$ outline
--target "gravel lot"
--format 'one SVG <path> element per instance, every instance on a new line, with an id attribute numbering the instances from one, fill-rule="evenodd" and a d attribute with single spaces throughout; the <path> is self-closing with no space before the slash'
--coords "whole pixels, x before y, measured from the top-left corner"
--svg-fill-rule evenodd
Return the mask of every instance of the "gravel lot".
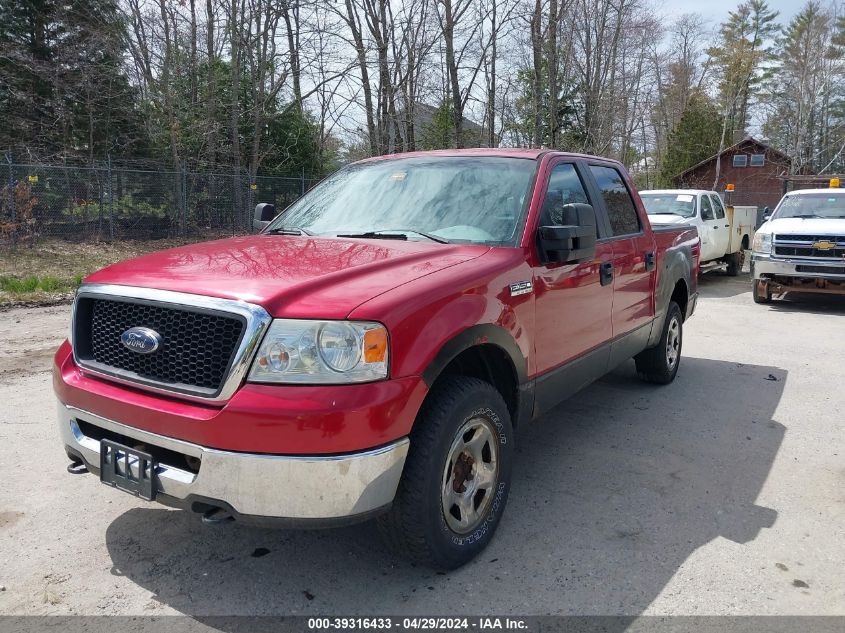
<path id="1" fill-rule="evenodd" d="M 630 362 L 544 417 L 540 422 L 522 430 L 510 502 L 496 539 L 479 560 L 449 575 L 438 575 L 385 554 L 375 531 L 368 525 L 329 531 L 299 532 L 201 524 L 197 516 L 149 504 L 101 485 L 94 477 L 66 474 L 67 460 L 58 440 L 48 366 L 51 353 L 67 332 L 68 306 L 0 312 L 0 398 L 5 410 L 0 425 L 0 586 L 0 614 L 293 614 L 744 614 L 845 614 L 845 432 L 845 298 L 802 298 L 759 307 L 751 302 L 748 279 L 715 275 L 704 280 L 697 314 L 687 325 L 683 362 L 676 382 L 665 388 L 639 383 Z"/>

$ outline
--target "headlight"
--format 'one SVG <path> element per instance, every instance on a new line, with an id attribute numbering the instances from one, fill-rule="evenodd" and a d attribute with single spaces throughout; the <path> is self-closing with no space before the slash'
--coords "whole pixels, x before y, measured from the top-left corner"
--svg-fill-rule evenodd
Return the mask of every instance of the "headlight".
<path id="1" fill-rule="evenodd" d="M 276 319 L 272 323 L 259 348 L 249 374 L 249 380 L 253 382 L 337 384 L 372 381 L 386 378 L 388 363 L 388 340 L 386 328 L 379 323 L 352 321 L 324 321 Z"/>
<path id="2" fill-rule="evenodd" d="M 759 231 L 755 235 L 753 240 L 752 249 L 754 253 L 763 253 L 768 254 L 771 252 L 772 244 L 772 233 L 763 233 Z"/>

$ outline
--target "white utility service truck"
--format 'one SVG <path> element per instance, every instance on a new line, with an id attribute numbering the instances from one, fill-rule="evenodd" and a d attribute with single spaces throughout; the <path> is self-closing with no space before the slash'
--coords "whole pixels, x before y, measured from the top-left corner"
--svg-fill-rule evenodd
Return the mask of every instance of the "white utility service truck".
<path id="1" fill-rule="evenodd" d="M 742 269 L 746 252 L 751 246 L 757 218 L 757 206 L 725 206 L 719 194 L 714 191 L 683 189 L 649 190 L 639 192 L 652 225 L 683 224 L 694 226 L 698 229 L 701 240 L 701 273 L 716 269 L 725 269 L 728 275 L 737 276 Z"/>

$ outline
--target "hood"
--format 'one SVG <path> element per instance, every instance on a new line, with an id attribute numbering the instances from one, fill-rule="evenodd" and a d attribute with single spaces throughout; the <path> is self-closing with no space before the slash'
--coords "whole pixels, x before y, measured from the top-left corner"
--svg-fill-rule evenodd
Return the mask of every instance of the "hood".
<path id="1" fill-rule="evenodd" d="M 112 265 L 97 272 L 86 279 L 86 283 L 104 283 L 143 287 L 247 301 L 263 306 L 272 316 L 298 318 L 344 318 L 356 307 L 375 296 L 418 278 L 480 256 L 489 250 L 488 246 L 444 244 L 412 241 L 351 239 L 273 235 L 255 235 L 190 245 L 158 252 Z"/>
<path id="2" fill-rule="evenodd" d="M 651 224 L 654 225 L 681 224 L 691 224 L 694 218 L 688 218 L 678 215 L 667 215 L 649 215 L 648 217 Z"/>
<path id="3" fill-rule="evenodd" d="M 764 233 L 787 234 L 822 236 L 840 236 L 845 235 L 845 219 L 801 218 L 775 218 L 764 223 L 758 230 Z"/>

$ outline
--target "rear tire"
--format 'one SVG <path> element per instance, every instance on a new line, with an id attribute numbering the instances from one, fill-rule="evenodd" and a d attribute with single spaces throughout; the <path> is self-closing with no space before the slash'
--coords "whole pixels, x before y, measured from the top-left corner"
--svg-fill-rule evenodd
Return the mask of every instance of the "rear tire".
<path id="1" fill-rule="evenodd" d="M 450 570 L 469 562 L 490 543 L 504 510 L 509 492 L 514 440 L 509 411 L 501 395 L 492 385 L 479 379 L 462 376 L 448 376 L 440 379 L 424 403 L 410 436 L 410 448 L 396 495 L 390 511 L 377 519 L 384 541 L 397 553 L 435 569 Z"/>
<path id="2" fill-rule="evenodd" d="M 771 291 L 770 291 L 768 283 L 763 280 L 754 279 L 752 282 L 752 297 L 755 304 L 766 304 L 771 303 L 772 299 Z"/>
<path id="3" fill-rule="evenodd" d="M 727 275 L 733 277 L 738 276 L 742 269 L 743 263 L 743 254 L 741 250 L 726 256 L 725 261 L 727 263 L 727 267 L 726 271 Z"/>
<path id="4" fill-rule="evenodd" d="M 668 384 L 672 382 L 677 374 L 681 358 L 683 331 L 683 315 L 677 303 L 671 301 L 668 308 L 660 340 L 656 346 L 645 350 L 634 357 L 638 374 L 643 380 L 657 384 Z"/>

